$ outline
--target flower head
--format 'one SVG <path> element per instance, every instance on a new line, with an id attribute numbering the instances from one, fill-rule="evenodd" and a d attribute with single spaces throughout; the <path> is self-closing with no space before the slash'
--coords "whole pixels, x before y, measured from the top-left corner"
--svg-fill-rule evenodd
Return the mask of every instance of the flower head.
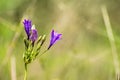
<path id="1" fill-rule="evenodd" d="M 61 39 L 62 34 L 60 34 L 56 32 L 53 30 L 51 32 L 51 38 L 50 43 L 48 48 L 49 50 L 51 46 L 57 41 Z"/>
<path id="2" fill-rule="evenodd" d="M 27 36 L 28 37 L 24 39 L 25 49 L 25 53 L 23 54 L 24 62 L 25 64 L 29 64 L 30 63 L 34 60 L 36 59 L 36 58 L 40 52 L 40 50 L 44 43 L 46 39 L 46 35 L 43 35 L 39 36 L 39 37 L 38 39 L 38 34 L 37 30 L 33 24 L 32 26 L 32 21 L 28 19 L 24 19 L 23 24 L 24 24 L 24 28 Z M 44 51 L 41 55 L 43 54 L 51 48 L 55 43 L 57 41 L 61 39 L 62 34 L 60 34 L 56 32 L 53 30 L 51 32 L 51 36 L 50 43 L 47 49 L 47 50 Z"/>
<path id="3" fill-rule="evenodd" d="M 28 38 L 29 39 L 31 33 L 31 29 L 32 25 L 31 20 L 24 19 L 23 23 L 24 25 L 25 30 Z"/>

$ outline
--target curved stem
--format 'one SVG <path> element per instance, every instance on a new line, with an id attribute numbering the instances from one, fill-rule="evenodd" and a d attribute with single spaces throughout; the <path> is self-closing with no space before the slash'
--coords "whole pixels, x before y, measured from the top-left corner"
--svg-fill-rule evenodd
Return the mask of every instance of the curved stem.
<path id="1" fill-rule="evenodd" d="M 27 80 L 27 64 L 25 62 L 25 69 L 24 80 Z"/>

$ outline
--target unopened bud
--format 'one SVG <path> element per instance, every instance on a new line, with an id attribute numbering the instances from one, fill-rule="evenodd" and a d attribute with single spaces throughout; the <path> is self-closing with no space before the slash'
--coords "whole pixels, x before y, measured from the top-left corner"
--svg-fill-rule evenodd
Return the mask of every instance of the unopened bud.
<path id="1" fill-rule="evenodd" d="M 24 39 L 25 48 L 28 49 L 29 43 L 30 42 L 26 39 Z"/>
<path id="2" fill-rule="evenodd" d="M 41 47 L 44 43 L 46 39 L 46 35 L 43 35 L 41 45 L 40 45 Z"/>

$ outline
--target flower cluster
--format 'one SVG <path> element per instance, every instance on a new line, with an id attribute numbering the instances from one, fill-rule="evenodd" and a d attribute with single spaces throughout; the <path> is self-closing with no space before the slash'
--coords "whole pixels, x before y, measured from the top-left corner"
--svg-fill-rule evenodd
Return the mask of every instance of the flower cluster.
<path id="1" fill-rule="evenodd" d="M 23 55 L 25 65 L 26 64 L 31 63 L 37 56 L 40 52 L 40 50 L 46 39 L 46 36 L 45 35 L 41 36 L 38 37 L 38 33 L 36 27 L 35 29 L 35 25 L 32 25 L 32 24 L 31 20 L 29 20 L 25 19 L 23 22 L 25 31 L 27 36 L 28 37 L 24 39 L 25 47 L 25 53 Z M 61 39 L 62 34 L 60 34 L 56 32 L 53 30 L 51 32 L 51 36 L 50 43 L 48 47 L 45 51 L 49 50 L 56 42 L 57 41 Z"/>

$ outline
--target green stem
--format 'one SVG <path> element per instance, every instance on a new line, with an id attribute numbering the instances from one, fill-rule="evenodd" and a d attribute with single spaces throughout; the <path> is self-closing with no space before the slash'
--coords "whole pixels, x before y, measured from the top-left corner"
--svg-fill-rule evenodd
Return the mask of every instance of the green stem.
<path id="1" fill-rule="evenodd" d="M 41 56 L 49 50 L 45 50 L 42 54 L 39 55 Z"/>
<path id="2" fill-rule="evenodd" d="M 27 80 L 27 64 L 25 62 L 25 69 L 24 80 Z"/>

